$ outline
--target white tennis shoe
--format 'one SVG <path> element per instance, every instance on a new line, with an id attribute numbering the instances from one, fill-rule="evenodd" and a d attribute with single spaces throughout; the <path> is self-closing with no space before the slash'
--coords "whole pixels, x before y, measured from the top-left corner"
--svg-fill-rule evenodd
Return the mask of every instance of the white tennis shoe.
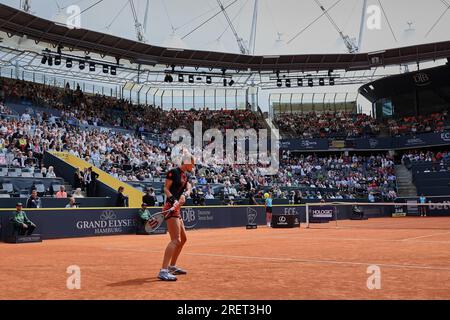
<path id="1" fill-rule="evenodd" d="M 186 271 L 182 269 L 177 267 L 178 266 L 169 266 L 169 272 L 173 275 L 186 275 L 187 273 Z"/>
<path id="2" fill-rule="evenodd" d="M 175 281 L 177 280 L 176 276 L 175 276 L 168 271 L 170 270 L 165 269 L 161 269 L 158 275 L 158 279 L 162 280 L 163 281 Z"/>

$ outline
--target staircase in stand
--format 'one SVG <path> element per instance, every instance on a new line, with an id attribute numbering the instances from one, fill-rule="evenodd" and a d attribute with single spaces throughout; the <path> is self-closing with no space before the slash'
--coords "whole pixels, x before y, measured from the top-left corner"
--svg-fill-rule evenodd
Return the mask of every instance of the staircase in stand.
<path id="1" fill-rule="evenodd" d="M 398 192 L 397 192 L 399 197 L 416 197 L 417 195 L 417 189 L 413 182 L 412 175 L 411 171 L 407 169 L 404 165 L 399 165 L 395 166 L 395 172 L 396 172 Z"/>

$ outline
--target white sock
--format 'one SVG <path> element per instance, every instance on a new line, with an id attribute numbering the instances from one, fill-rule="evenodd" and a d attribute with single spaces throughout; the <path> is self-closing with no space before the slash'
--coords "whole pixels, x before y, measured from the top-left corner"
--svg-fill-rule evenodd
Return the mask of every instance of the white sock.
<path id="1" fill-rule="evenodd" d="M 164 273 L 168 273 L 168 269 L 161 269 L 160 271 Z"/>

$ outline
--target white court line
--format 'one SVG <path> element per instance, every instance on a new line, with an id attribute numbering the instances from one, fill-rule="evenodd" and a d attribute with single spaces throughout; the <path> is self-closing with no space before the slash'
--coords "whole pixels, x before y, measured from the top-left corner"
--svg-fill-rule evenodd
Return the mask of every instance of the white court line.
<path id="1" fill-rule="evenodd" d="M 353 225 L 351 222 L 346 224 L 345 222 L 338 223 L 336 227 L 331 226 L 331 227 L 320 227 L 315 228 L 310 225 L 310 229 L 319 230 L 347 229 L 375 229 L 378 227 L 388 226 L 394 228 L 387 228 L 390 229 L 395 229 L 396 226 L 399 227 L 412 224 L 417 224 L 416 217 L 410 217 L 405 221 L 401 221 L 402 218 L 388 218 L 393 219 L 398 223 L 392 221 L 388 222 L 381 221 L 381 223 L 375 220 L 370 221 L 376 221 L 376 223 L 371 222 L 367 224 L 356 222 Z M 410 230 L 421 229 L 425 229 L 422 227 L 411 227 Z M 336 220 L 332 220 L 328 226 L 332 224 L 336 224 Z M 438 230 L 442 228 L 433 228 Z M 424 220 L 425 224 L 428 220 Z M 371 219 L 376 219 L 375 217 Z M 403 229 L 402 227 L 398 229 Z M 433 229 L 432 227 L 428 229 Z M 379 218 L 382 219 L 384 218 Z M 346 221 L 348 220 L 343 220 Z M 449 228 L 444 228 L 447 229 Z"/>
<path id="2" fill-rule="evenodd" d="M 438 233 L 427 235 L 415 237 L 403 239 L 402 241 L 406 241 L 420 239 L 424 238 L 431 237 L 439 235 L 443 235 L 450 234 L 450 230 L 449 232 L 442 233 Z"/>
<path id="3" fill-rule="evenodd" d="M 402 242 L 411 241 L 414 243 L 424 243 L 437 244 L 435 243 L 449 244 L 450 242 L 450 241 L 416 241 L 412 241 L 416 238 L 400 239 L 382 239 L 372 238 L 374 239 L 366 238 L 351 238 L 329 237 L 302 237 L 298 239 L 301 240 L 322 240 L 345 241 L 363 241 L 386 242 Z M 287 239 L 292 239 L 292 237 L 286 236 L 275 236 L 273 237 L 267 237 L 269 238 L 280 239 L 278 238 Z"/>
<path id="4" fill-rule="evenodd" d="M 217 254 L 195 253 L 183 253 L 184 255 L 195 256 L 213 257 L 222 258 L 236 259 L 257 260 L 274 261 L 283 262 L 290 262 L 317 264 L 349 265 L 366 266 L 376 265 L 380 267 L 407 269 L 433 270 L 446 271 L 450 271 L 450 267 L 438 267 L 418 265 L 403 265 L 393 264 L 373 263 L 359 262 L 347 261 L 325 260 L 304 259 L 290 258 L 263 257 L 255 256 L 247 256 L 227 255 Z M 112 251 L 131 251 L 138 252 L 159 253 L 163 253 L 163 251 L 157 250 L 133 249 L 121 248 L 113 248 L 109 247 L 104 249 Z"/>

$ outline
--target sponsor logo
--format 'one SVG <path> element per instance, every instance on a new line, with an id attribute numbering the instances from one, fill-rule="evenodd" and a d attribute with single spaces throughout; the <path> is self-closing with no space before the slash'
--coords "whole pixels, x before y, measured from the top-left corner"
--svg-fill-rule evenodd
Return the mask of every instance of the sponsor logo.
<path id="1" fill-rule="evenodd" d="M 288 215 L 296 215 L 298 214 L 296 208 L 285 208 L 284 211 L 285 214 Z"/>
<path id="2" fill-rule="evenodd" d="M 333 216 L 333 209 L 313 209 L 312 212 L 313 217 L 316 218 L 332 218 Z"/>
<path id="3" fill-rule="evenodd" d="M 407 139 L 406 141 L 406 145 L 410 146 L 413 145 L 425 144 L 425 142 L 420 138 L 413 138 L 411 139 Z"/>
<path id="4" fill-rule="evenodd" d="M 191 229 L 195 228 L 200 221 L 214 221 L 214 216 L 212 212 L 213 211 L 207 210 L 196 209 L 190 208 L 186 208 L 181 210 L 181 213 L 184 224 L 186 229 Z"/>
<path id="5" fill-rule="evenodd" d="M 413 75 L 413 79 L 416 85 L 419 86 L 424 86 L 430 84 L 431 80 L 427 73 L 416 73 L 418 74 Z"/>
<path id="6" fill-rule="evenodd" d="M 431 205 L 430 204 L 429 209 L 430 211 L 445 210 L 449 210 L 450 208 L 450 201 L 443 201 L 442 203 L 436 204 L 432 204 L 432 202 L 431 201 L 429 202 Z"/>
<path id="7" fill-rule="evenodd" d="M 441 134 L 441 139 L 446 142 L 450 142 L 450 132 L 446 132 Z"/>
<path id="8" fill-rule="evenodd" d="M 375 139 L 369 139 L 369 144 L 371 148 L 375 148 L 379 145 L 379 141 Z"/>
<path id="9" fill-rule="evenodd" d="M 309 148 L 313 148 L 317 146 L 318 144 L 317 142 L 308 140 L 302 140 L 301 142 L 301 146 L 307 148 L 307 149 Z"/>
<path id="10" fill-rule="evenodd" d="M 251 225 L 256 224 L 257 212 L 254 208 L 247 208 L 247 216 L 248 224 Z"/>
<path id="11" fill-rule="evenodd" d="M 98 220 L 85 220 L 77 221 L 76 226 L 77 230 L 92 230 L 94 234 L 120 234 L 125 232 L 124 228 L 125 229 L 136 227 L 137 224 L 135 219 L 118 219 L 114 211 L 110 210 L 104 210 L 101 214 Z"/>
<path id="12" fill-rule="evenodd" d="M 181 213 L 185 227 L 186 229 L 190 229 L 195 228 L 198 222 L 197 221 L 196 213 L 194 209 L 190 208 L 186 208 L 181 210 Z"/>

